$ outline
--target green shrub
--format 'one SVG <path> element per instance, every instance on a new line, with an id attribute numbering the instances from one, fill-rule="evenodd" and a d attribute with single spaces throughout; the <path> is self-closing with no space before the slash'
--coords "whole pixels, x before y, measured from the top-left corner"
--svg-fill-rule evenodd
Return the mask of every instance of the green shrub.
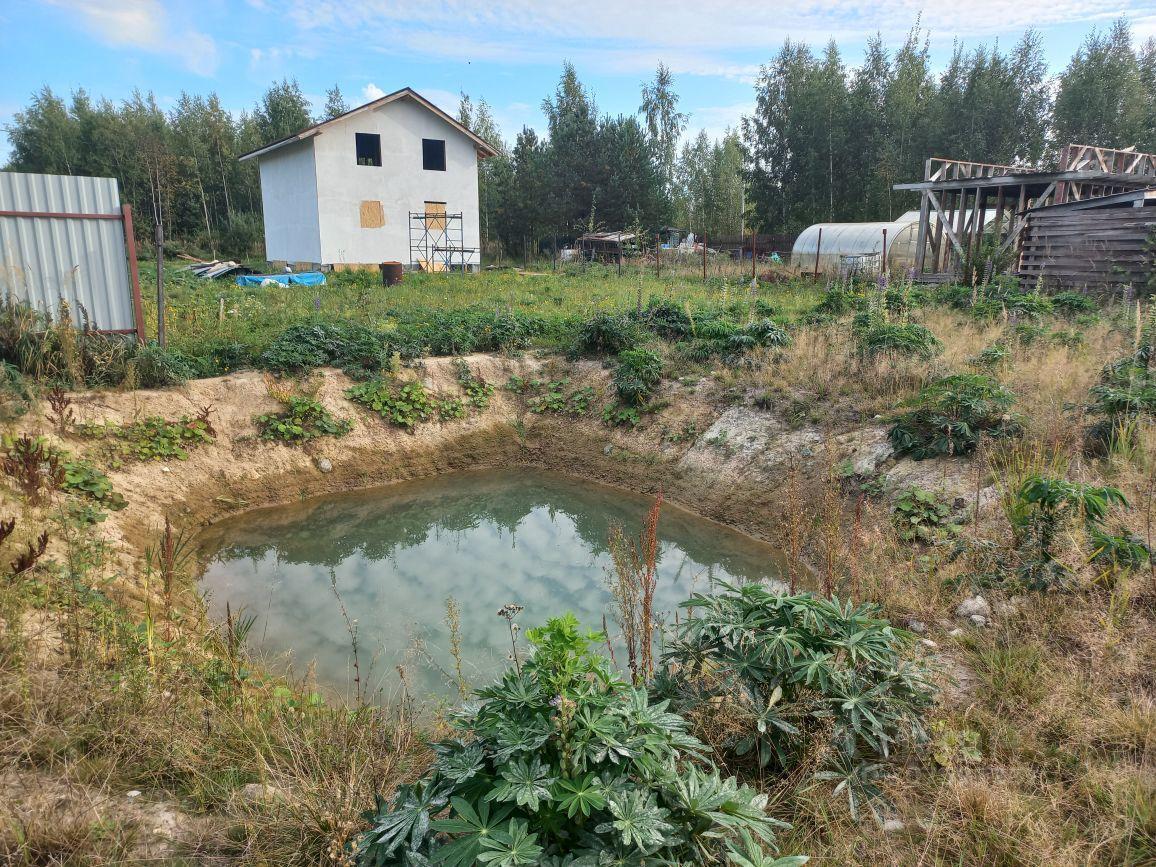
<path id="1" fill-rule="evenodd" d="M 284 403 L 286 408 L 283 412 L 258 416 L 255 421 L 260 439 L 292 444 L 304 442 L 323 436 L 344 437 L 352 428 L 352 422 L 347 419 L 336 419 L 325 406 L 311 396 L 288 396 Z"/>
<path id="2" fill-rule="evenodd" d="M 691 362 L 702 363 L 710 361 L 718 352 L 719 347 L 716 342 L 705 340 L 695 340 L 691 341 L 681 341 L 673 345 L 673 349 L 677 357 Z"/>
<path id="3" fill-rule="evenodd" d="M 763 319 L 744 326 L 729 337 L 729 346 L 732 350 L 743 351 L 756 347 L 785 347 L 790 345 L 791 339 L 789 334 L 777 323 L 770 319 Z"/>
<path id="4" fill-rule="evenodd" d="M 390 339 L 403 357 L 414 357 L 425 354 L 439 356 L 510 350 L 524 348 L 543 330 L 543 322 L 540 318 L 513 311 L 499 311 L 478 307 L 469 307 L 453 310 L 434 308 L 411 308 L 395 311 L 398 321 L 397 330 L 390 334 Z"/>
<path id="5" fill-rule="evenodd" d="M 642 320 L 654 333 L 665 340 L 674 341 L 681 339 L 692 333 L 694 323 L 684 307 L 672 301 L 651 298 L 647 308 L 643 315 Z"/>
<path id="6" fill-rule="evenodd" d="M 188 347 L 182 357 L 195 373 L 195 377 L 212 377 L 225 375 L 246 368 L 257 366 L 259 358 L 252 347 L 244 343 L 230 340 L 213 340 L 198 343 L 192 347 Z"/>
<path id="7" fill-rule="evenodd" d="M 590 385 L 569 390 L 570 379 L 562 379 L 538 384 L 537 393 L 526 402 L 530 411 L 539 414 L 555 414 L 576 417 L 586 415 L 594 398 L 594 389 Z"/>
<path id="8" fill-rule="evenodd" d="M 143 388 L 154 388 L 181 385 L 195 376 L 196 372 L 191 364 L 181 355 L 152 342 L 140 348 L 134 358 L 137 374 L 138 385 Z"/>
<path id="9" fill-rule="evenodd" d="M 387 364 L 391 349 L 383 334 L 353 322 L 313 322 L 291 325 L 275 338 L 260 358 L 261 366 L 276 372 L 298 372 L 324 366 L 338 367 L 359 378 L 380 372 Z"/>
<path id="10" fill-rule="evenodd" d="M 77 425 L 77 433 L 86 437 L 104 440 L 114 462 L 122 460 L 166 460 L 170 459 L 187 460 L 189 448 L 214 442 L 215 434 L 206 410 L 196 417 L 182 416 L 179 420 L 170 421 L 158 416 L 152 416 L 125 425 Z"/>
<path id="11" fill-rule="evenodd" d="M 65 456 L 62 462 L 63 474 L 62 489 L 92 499 L 109 509 L 118 510 L 125 508 L 127 503 L 123 495 L 115 491 L 110 479 L 104 472 L 81 458 Z"/>
<path id="12" fill-rule="evenodd" d="M 1088 451 L 1105 454 L 1123 438 L 1130 438 L 1139 422 L 1149 422 L 1156 414 L 1156 371 L 1149 367 L 1149 347 L 1145 344 L 1136 352 L 1106 366 L 1101 374 L 1099 383 L 1091 388 L 1092 402 L 1091 410 L 1101 417 L 1087 432 L 1086 440 Z"/>
<path id="13" fill-rule="evenodd" d="M 666 710 L 666 702 L 651 703 L 645 690 L 632 688 L 614 672 L 608 660 L 592 652 L 604 636 L 582 632 L 571 614 L 526 633 L 534 651 L 494 685 L 478 692 L 482 703 L 467 706 L 450 720 L 455 738 L 435 745 L 435 766 L 417 784 L 400 786 L 390 803 L 379 797 L 376 809 L 365 816 L 374 826 L 359 836 L 353 847 L 359 864 L 533 865 L 720 863 L 742 852 L 750 839 L 772 847 L 775 831 L 786 826 L 765 814 L 766 796 L 725 777 L 705 758 L 701 743 L 687 733 L 687 722 Z M 803 863 L 798 858 L 756 862 L 784 867 Z"/>
<path id="14" fill-rule="evenodd" d="M 689 713 L 725 702 L 727 723 L 711 745 L 755 770 L 770 769 L 779 774 L 789 774 L 817 757 L 822 763 L 814 779 L 834 782 L 845 791 L 854 814 L 881 795 L 877 782 L 884 772 L 881 763 L 902 743 L 925 741 L 923 718 L 934 698 L 924 667 L 905 658 L 915 637 L 892 627 L 874 604 L 857 606 L 808 594 L 787 595 L 755 582 L 738 587 L 718 585 L 716 593 L 695 595 L 683 605 L 689 610 L 663 658 L 665 669 L 655 681 L 658 695 L 673 698 L 674 709 Z"/>
<path id="15" fill-rule="evenodd" d="M 436 410 L 435 404 L 425 390 L 421 382 L 415 381 L 401 385 L 385 380 L 377 379 L 354 385 L 345 392 L 348 398 L 376 412 L 390 423 L 412 431 L 417 424 L 428 421 Z"/>
<path id="16" fill-rule="evenodd" d="M 823 297 L 816 306 L 814 312 L 824 316 L 839 316 L 850 311 L 855 305 L 857 298 L 852 288 L 848 285 L 837 283 L 826 290 Z"/>
<path id="17" fill-rule="evenodd" d="M 869 358 L 881 355 L 914 357 L 927 360 L 942 352 L 942 344 L 927 327 L 914 323 L 899 323 L 882 321 L 870 313 L 858 314 L 852 327 L 860 354 Z"/>
<path id="18" fill-rule="evenodd" d="M 958 374 L 940 379 L 925 387 L 911 403 L 913 408 L 898 417 L 889 433 L 891 444 L 898 455 L 910 455 L 917 460 L 938 456 L 962 455 L 974 451 L 983 435 L 998 437 L 1018 435 L 1022 428 L 1018 422 L 1006 414 L 1016 399 L 1014 395 L 994 379 L 979 374 Z"/>
<path id="19" fill-rule="evenodd" d="M 1053 545 L 1065 522 L 1079 519 L 1095 540 L 1098 533 L 1101 537 L 1099 541 L 1102 545 L 1108 538 L 1101 531 L 1112 505 L 1127 506 L 1127 501 L 1120 489 L 1110 486 L 1095 486 L 1062 478 L 1033 475 L 1025 479 L 1015 492 L 1008 514 L 1024 562 L 1019 572 L 1022 583 L 1030 589 L 1044 590 L 1066 579 L 1070 571 L 1054 557 Z"/>
<path id="20" fill-rule="evenodd" d="M 617 354 L 633 348 L 641 342 L 642 336 L 637 324 L 628 316 L 605 313 L 600 313 L 580 326 L 577 336 L 577 344 L 579 351 L 589 354 Z"/>
<path id="21" fill-rule="evenodd" d="M 898 534 L 903 541 L 914 542 L 931 543 L 942 540 L 947 535 L 956 533 L 959 528 L 958 522 L 954 519 L 951 506 L 944 502 L 933 492 L 917 487 L 909 487 L 898 494 L 892 509 L 892 519 Z"/>
<path id="22" fill-rule="evenodd" d="M 1082 315 L 1098 313 L 1098 305 L 1092 297 L 1078 292 L 1066 291 L 1052 295 L 1050 299 L 1055 312 L 1065 317 L 1070 318 Z"/>
<path id="23" fill-rule="evenodd" d="M 7 361 L 0 361 L 0 420 L 13 420 L 26 414 L 31 407 L 35 397 L 34 389 L 17 367 Z"/>
<path id="24" fill-rule="evenodd" d="M 1009 294 L 1003 298 L 1003 304 L 1009 313 L 1024 315 L 1036 318 L 1051 314 L 1053 310 L 1053 304 L 1051 299 L 1037 292 Z"/>
<path id="25" fill-rule="evenodd" d="M 1006 346 L 1001 343 L 996 343 L 980 351 L 973 357 L 968 362 L 972 367 L 989 372 L 1005 363 L 1010 354 Z"/>
<path id="26" fill-rule="evenodd" d="M 641 418 L 639 408 L 609 404 L 603 408 L 602 417 L 603 423 L 613 427 L 636 427 L 640 422 Z"/>
<path id="27" fill-rule="evenodd" d="M 641 348 L 624 351 L 618 355 L 618 364 L 613 375 L 614 384 L 620 400 L 630 406 L 639 406 L 647 401 L 661 380 L 662 364 L 660 357 L 651 350 Z"/>
<path id="28" fill-rule="evenodd" d="M 217 240 L 222 255 L 242 260 L 247 259 L 259 252 L 263 238 L 263 227 L 259 215 L 251 213 L 239 213 L 232 216 L 224 227 L 218 234 Z"/>
<path id="29" fill-rule="evenodd" d="M 472 406 L 478 409 L 486 409 L 495 388 L 479 374 L 474 373 L 463 359 L 456 359 L 454 364 L 457 381 L 466 393 L 466 401 Z"/>

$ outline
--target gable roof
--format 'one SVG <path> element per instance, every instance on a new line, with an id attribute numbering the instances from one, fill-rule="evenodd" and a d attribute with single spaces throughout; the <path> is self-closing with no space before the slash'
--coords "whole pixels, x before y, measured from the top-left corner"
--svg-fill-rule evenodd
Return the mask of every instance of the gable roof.
<path id="1" fill-rule="evenodd" d="M 332 118 L 315 124 L 274 142 L 248 152 L 238 157 L 239 162 L 265 155 L 287 145 L 310 138 L 320 133 L 325 127 L 363 112 L 373 110 L 400 99 L 411 99 L 436 115 L 473 142 L 480 157 L 496 156 L 497 152 L 495 148 L 444 111 L 409 87 L 405 87 Z"/>

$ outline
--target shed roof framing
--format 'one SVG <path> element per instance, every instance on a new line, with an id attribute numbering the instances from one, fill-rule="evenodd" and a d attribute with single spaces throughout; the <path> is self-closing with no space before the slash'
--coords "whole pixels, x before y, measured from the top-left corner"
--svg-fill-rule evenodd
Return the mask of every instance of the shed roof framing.
<path id="1" fill-rule="evenodd" d="M 921 200 L 914 278 L 935 281 L 960 276 L 964 267 L 980 254 L 986 230 L 993 234 L 998 256 L 1018 245 L 1026 222 L 1025 213 L 1031 209 L 1132 191 L 1156 185 L 1156 155 L 1124 150 L 1072 144 L 1062 148 L 1056 170 L 1038 170 L 1027 167 L 934 157 L 926 160 L 923 181 L 893 185 L 895 190 L 920 192 Z M 988 229 L 980 215 L 994 206 L 995 216 Z"/>

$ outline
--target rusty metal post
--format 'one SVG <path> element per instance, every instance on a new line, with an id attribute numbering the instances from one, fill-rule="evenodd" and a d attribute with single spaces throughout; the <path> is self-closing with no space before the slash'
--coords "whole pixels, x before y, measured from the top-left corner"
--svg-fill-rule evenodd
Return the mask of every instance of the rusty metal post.
<path id="1" fill-rule="evenodd" d="M 704 234 L 702 242 L 703 253 L 702 256 L 702 265 L 703 281 L 707 281 L 707 238 Z"/>
<path id="2" fill-rule="evenodd" d="M 819 275 L 819 261 L 822 237 L 822 227 L 819 227 L 816 248 L 815 258 L 814 275 L 817 279 Z"/>
<path id="3" fill-rule="evenodd" d="M 132 301 L 135 321 L 137 341 L 144 344 L 146 337 L 136 247 L 131 204 L 122 204 L 122 223 L 132 291 Z"/>
<path id="4" fill-rule="evenodd" d="M 752 280 L 757 280 L 757 233 L 752 230 Z"/>
<path id="5" fill-rule="evenodd" d="M 660 278 L 661 274 L 661 249 L 660 236 L 656 233 L 656 278 Z"/>
<path id="6" fill-rule="evenodd" d="M 882 242 L 881 265 L 880 275 L 886 275 L 888 271 L 887 260 L 887 228 L 882 228 Z"/>

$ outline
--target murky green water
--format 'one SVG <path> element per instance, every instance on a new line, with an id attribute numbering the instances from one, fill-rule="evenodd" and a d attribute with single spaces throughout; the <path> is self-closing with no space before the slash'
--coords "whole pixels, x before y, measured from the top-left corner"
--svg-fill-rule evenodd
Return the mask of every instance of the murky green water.
<path id="1" fill-rule="evenodd" d="M 607 585 L 609 527 L 616 522 L 635 539 L 652 500 L 550 473 L 522 469 L 465 473 L 257 511 L 213 526 L 198 541 L 209 562 L 202 578 L 213 616 L 224 620 L 225 605 L 257 618 L 248 640 L 250 650 L 300 676 L 312 665 L 319 684 L 350 695 L 353 674 L 350 638 L 331 582 L 335 583 L 350 618 L 357 621 L 361 677 L 371 693 L 396 694 L 399 684 L 398 665 L 404 665 L 410 691 L 420 697 L 452 693 L 445 673 L 453 668 L 445 619 L 447 598 L 453 597 L 460 607 L 462 647 L 466 678 L 483 685 L 506 665 L 510 648 L 506 624 L 495 612 L 509 601 L 526 606 L 518 621 L 525 628 L 569 610 L 590 628 L 601 628 L 603 614 L 614 633 L 612 602 Z M 783 562 L 776 549 L 666 505 L 659 521 L 660 554 L 656 606 L 668 617 L 692 590 L 708 590 L 713 580 L 737 582 L 780 576 Z"/>

